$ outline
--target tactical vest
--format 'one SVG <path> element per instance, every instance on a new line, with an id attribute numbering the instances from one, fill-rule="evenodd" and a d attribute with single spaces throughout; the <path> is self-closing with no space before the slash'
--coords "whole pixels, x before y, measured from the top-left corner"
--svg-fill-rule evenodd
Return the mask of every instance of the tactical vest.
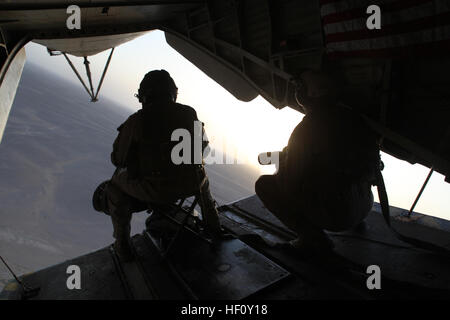
<path id="1" fill-rule="evenodd" d="M 306 116 L 294 131 L 289 140 L 287 156 L 291 167 L 287 169 L 286 179 L 296 183 L 321 186 L 324 182 L 347 185 L 353 183 L 369 182 L 373 183 L 376 172 L 379 168 L 379 150 L 376 144 L 376 135 L 365 126 L 364 122 L 344 110 L 337 109 L 324 110 L 322 114 L 317 113 Z M 306 168 L 304 163 L 309 163 Z"/>
<path id="2" fill-rule="evenodd" d="M 193 144 L 192 140 L 194 127 L 194 123 L 197 119 L 195 111 L 191 107 L 173 103 L 167 103 L 164 105 L 154 106 L 153 110 L 139 110 L 138 123 L 135 132 L 136 137 L 135 142 L 131 147 L 130 154 L 131 158 L 127 160 L 130 175 L 142 178 L 160 177 L 165 178 L 187 176 L 193 176 L 194 165 L 190 164 L 174 164 L 171 157 L 173 149 L 180 141 L 171 141 L 171 137 L 174 130 L 179 129 L 184 129 L 190 132 L 191 138 L 191 155 L 193 155 Z M 192 158 L 190 163 L 194 163 Z"/>

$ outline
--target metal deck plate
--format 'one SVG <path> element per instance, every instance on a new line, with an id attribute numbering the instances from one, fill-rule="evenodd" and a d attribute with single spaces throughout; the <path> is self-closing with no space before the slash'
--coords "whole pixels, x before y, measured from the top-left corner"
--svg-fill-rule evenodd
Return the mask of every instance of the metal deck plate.
<path id="1" fill-rule="evenodd" d="M 334 252 L 339 256 L 350 261 L 359 266 L 360 271 L 364 274 L 368 265 L 378 265 L 382 271 L 382 275 L 387 279 L 415 286 L 422 288 L 427 288 L 435 290 L 450 290 L 450 275 L 448 271 L 450 264 L 450 259 L 421 250 L 416 249 L 396 238 L 392 232 L 387 226 L 380 213 L 371 211 L 365 221 L 365 228 L 358 228 L 341 232 L 328 232 L 335 245 Z M 450 234 L 443 230 L 433 229 L 428 226 L 396 220 L 392 220 L 392 224 L 400 232 L 408 236 L 425 240 L 443 246 L 449 246 Z M 263 205 L 257 197 L 253 196 L 233 204 L 228 208 L 242 210 L 248 214 L 278 227 L 282 225 Z M 256 233 L 265 235 L 256 228 L 250 229 L 252 225 L 242 217 L 235 220 L 235 222 Z M 260 228 L 264 230 L 264 225 L 258 225 L 257 220 L 251 221 Z M 227 217 L 233 219 L 233 215 L 224 213 Z M 394 289 L 409 292 L 404 288 Z M 268 233 L 275 231 L 265 229 Z M 235 212 L 239 217 L 239 211 Z"/>
<path id="2" fill-rule="evenodd" d="M 288 228 L 276 217 L 269 211 L 265 207 L 261 200 L 255 195 L 250 197 L 249 197 L 232 204 L 235 207 L 256 218 L 271 224 L 276 227 L 286 231 L 287 232 L 293 232 Z"/>
<path id="3" fill-rule="evenodd" d="M 238 239 L 224 240 L 214 248 L 209 244 L 190 232 L 183 231 L 171 249 L 169 260 L 174 268 L 199 299 L 228 299 L 233 300 L 245 298 L 289 276 L 289 272 L 242 242 Z"/>
<path id="4" fill-rule="evenodd" d="M 84 300 L 95 299 L 126 299 L 122 283 L 117 272 L 108 247 L 97 251 L 30 274 L 21 277 L 26 284 L 31 287 L 40 287 L 39 294 L 31 299 L 64 299 L 75 300 L 80 299 Z M 70 274 L 67 274 L 67 267 L 71 265 L 76 265 L 80 267 L 81 273 L 81 289 L 68 290 L 66 282 Z M 6 289 L 2 294 L 1 298 L 10 299 L 19 299 L 18 291 L 9 293 L 12 295 L 8 296 Z"/>

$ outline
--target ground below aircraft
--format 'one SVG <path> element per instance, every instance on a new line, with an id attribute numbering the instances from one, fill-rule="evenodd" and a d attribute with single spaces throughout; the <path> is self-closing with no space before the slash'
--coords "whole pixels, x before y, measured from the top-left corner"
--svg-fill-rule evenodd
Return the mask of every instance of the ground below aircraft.
<path id="1" fill-rule="evenodd" d="M 368 1 L 277 1 L 238 0 L 234 1 L 72 1 L 80 7 L 81 28 L 69 29 L 67 25 L 67 1 L 18 1 L 0 1 L 0 97 L 0 133 L 4 130 L 25 60 L 24 45 L 30 40 L 45 45 L 51 53 L 86 57 L 115 47 L 153 29 L 163 30 L 170 45 L 240 100 L 249 101 L 260 95 L 277 108 L 289 107 L 302 111 L 294 97 L 297 75 L 306 68 L 325 69 L 340 81 L 342 88 L 342 102 L 363 116 L 383 138 L 382 150 L 398 158 L 424 165 L 444 175 L 448 182 L 450 174 L 450 138 L 448 94 L 450 62 L 449 53 L 449 8 L 440 1 L 380 3 L 383 27 L 373 30 L 366 27 Z M 203 264 L 212 284 L 207 286 L 196 277 L 197 265 L 187 265 L 174 256 L 164 260 L 158 259 L 158 244 L 146 231 L 133 239 L 139 260 L 131 266 L 124 266 L 108 248 L 22 278 L 27 284 L 41 288 L 36 298 L 200 298 L 211 297 L 236 299 L 245 297 L 284 298 L 372 298 L 449 297 L 448 258 L 412 248 L 392 238 L 375 209 L 369 218 L 367 229 L 331 235 L 336 244 L 336 252 L 324 261 L 303 260 L 289 252 L 273 250 L 265 241 L 287 240 L 294 236 L 262 207 L 256 197 L 222 207 L 221 219 L 228 231 L 242 239 L 225 240 L 211 259 L 208 249 L 198 249 L 199 261 L 206 259 L 215 263 Z M 394 226 L 405 234 L 424 239 L 449 249 L 449 223 L 443 220 L 393 209 Z M 67 264 L 76 263 L 91 271 L 86 274 L 88 286 L 76 294 L 65 286 Z M 383 275 L 384 290 L 366 290 L 367 265 L 378 264 L 386 271 Z M 190 231 L 180 233 L 187 241 L 177 241 L 173 252 L 185 252 L 183 245 L 198 242 L 198 248 L 202 248 L 201 241 Z M 20 291 L 11 282 L 2 293 L 10 298 L 20 296 Z M 93 100 L 97 98 L 93 85 L 84 85 Z"/>

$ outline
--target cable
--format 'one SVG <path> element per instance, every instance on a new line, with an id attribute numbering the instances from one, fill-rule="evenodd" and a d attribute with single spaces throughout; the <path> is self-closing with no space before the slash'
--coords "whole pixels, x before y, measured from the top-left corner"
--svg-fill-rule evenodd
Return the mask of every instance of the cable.
<path id="1" fill-rule="evenodd" d="M 19 279 L 10 267 L 6 262 L 0 254 L 0 259 L 7 268 L 17 282 L 21 287 L 23 291 L 23 296 L 21 297 L 25 299 L 33 297 L 38 293 L 40 289 L 39 287 L 33 288 L 26 285 L 25 283 L 20 280 Z"/>
<path id="2" fill-rule="evenodd" d="M 408 213 L 408 217 L 410 216 L 418 202 L 426 186 L 430 179 L 433 172 L 434 172 L 434 168 L 432 167 L 421 188 L 413 204 Z"/>
<path id="3" fill-rule="evenodd" d="M 22 286 L 23 286 L 22 282 L 21 282 L 13 271 L 6 262 L 0 254 L 0 258 L 3 263 L 7 268 L 9 271 L 13 276 L 16 281 Z"/>

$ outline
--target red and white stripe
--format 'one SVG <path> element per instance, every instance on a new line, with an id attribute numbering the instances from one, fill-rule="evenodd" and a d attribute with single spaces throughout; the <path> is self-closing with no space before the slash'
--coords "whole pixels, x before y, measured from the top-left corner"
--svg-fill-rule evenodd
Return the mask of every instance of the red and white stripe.
<path id="1" fill-rule="evenodd" d="M 391 57 L 404 55 L 427 54 L 450 54 L 450 0 L 319 0 L 325 42 L 328 55 L 332 57 L 358 56 L 379 57 Z M 373 4 L 378 5 L 381 10 L 381 29 L 368 30 L 365 23 L 370 15 L 366 13 L 367 7 Z"/>

